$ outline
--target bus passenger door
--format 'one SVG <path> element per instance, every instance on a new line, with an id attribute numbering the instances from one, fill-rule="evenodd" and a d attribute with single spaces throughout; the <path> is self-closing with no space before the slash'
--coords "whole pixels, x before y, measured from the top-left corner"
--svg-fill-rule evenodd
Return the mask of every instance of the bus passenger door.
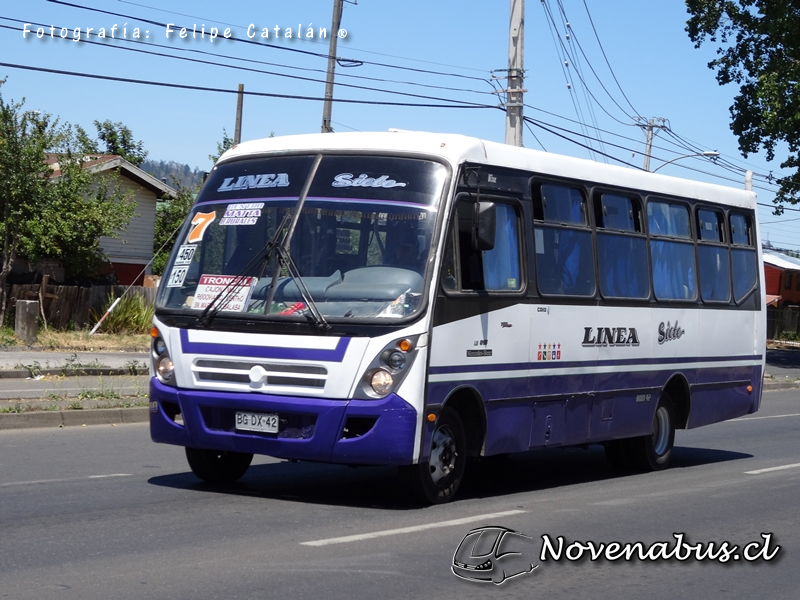
<path id="1" fill-rule="evenodd" d="M 483 401 L 486 416 L 487 434 L 484 447 L 486 454 L 527 450 L 532 417 L 529 404 L 530 384 L 528 362 L 530 307 L 525 298 L 524 262 L 522 258 L 521 203 L 512 199 L 481 196 L 479 209 L 494 212 L 494 239 L 492 244 L 476 243 L 473 225 L 478 211 L 474 197 L 464 194 L 458 200 L 454 216 L 447 233 L 443 255 L 431 347 L 429 403 L 443 402 L 458 388 L 471 388 Z"/>

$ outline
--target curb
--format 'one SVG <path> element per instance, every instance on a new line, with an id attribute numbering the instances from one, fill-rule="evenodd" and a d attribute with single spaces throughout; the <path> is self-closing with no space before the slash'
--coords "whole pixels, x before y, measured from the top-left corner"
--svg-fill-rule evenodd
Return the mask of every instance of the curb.
<path id="1" fill-rule="evenodd" d="M 35 411 L 19 413 L 8 413 L 0 414 L 0 430 L 96 425 L 126 423 L 140 423 L 149 421 L 149 407 L 91 409 L 50 411 Z"/>
<path id="2" fill-rule="evenodd" d="M 136 370 L 125 368 L 79 368 L 75 369 L 69 368 L 62 368 L 60 369 L 43 369 L 37 370 L 36 374 L 44 376 L 48 375 L 53 376 L 66 376 L 70 377 L 75 376 L 129 376 L 148 375 L 148 369 L 136 369 Z M 0 379 L 25 379 L 33 377 L 31 371 L 18 369 L 14 370 L 0 370 Z"/>
<path id="3" fill-rule="evenodd" d="M 763 386 L 764 391 L 795 389 L 800 388 L 800 381 L 782 382 L 778 381 L 769 383 L 765 382 Z"/>

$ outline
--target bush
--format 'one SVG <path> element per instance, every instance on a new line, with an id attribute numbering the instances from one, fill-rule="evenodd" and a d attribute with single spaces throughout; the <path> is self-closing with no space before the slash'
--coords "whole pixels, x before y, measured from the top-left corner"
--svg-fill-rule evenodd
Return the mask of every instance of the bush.
<path id="1" fill-rule="evenodd" d="M 143 296 L 138 294 L 130 294 L 123 297 L 114 309 L 106 318 L 101 325 L 99 331 L 112 334 L 136 334 L 147 333 L 151 328 L 154 315 L 154 306 L 149 304 Z M 101 315 L 93 315 L 96 320 L 100 318 L 115 300 L 112 293 L 106 302 Z"/>

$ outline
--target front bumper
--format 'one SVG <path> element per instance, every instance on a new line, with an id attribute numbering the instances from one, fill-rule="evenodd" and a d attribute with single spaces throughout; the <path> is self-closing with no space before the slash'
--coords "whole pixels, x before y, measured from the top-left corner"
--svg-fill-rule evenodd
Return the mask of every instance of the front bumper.
<path id="1" fill-rule="evenodd" d="M 161 384 L 156 378 L 150 378 L 150 428 L 152 441 L 190 447 L 260 454 L 289 459 L 368 465 L 410 464 L 413 460 L 417 415 L 415 410 L 399 396 L 392 394 L 379 401 L 349 400 L 333 400 L 252 393 L 230 393 L 199 390 L 181 390 Z M 234 428 L 236 410 L 278 414 L 280 423 L 278 434 L 238 431 Z M 183 419 L 175 419 L 178 412 Z"/>

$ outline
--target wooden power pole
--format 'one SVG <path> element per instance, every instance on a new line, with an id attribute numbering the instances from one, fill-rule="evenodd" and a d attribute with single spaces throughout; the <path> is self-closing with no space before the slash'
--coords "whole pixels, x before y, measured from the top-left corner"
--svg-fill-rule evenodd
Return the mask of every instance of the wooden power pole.
<path id="1" fill-rule="evenodd" d="M 336 62 L 336 58 L 338 35 L 340 27 L 344 0 L 334 0 L 333 15 L 329 48 L 328 65 L 323 110 L 321 133 L 333 132 L 331 125 L 331 120 L 334 78 L 334 73 Z"/>

